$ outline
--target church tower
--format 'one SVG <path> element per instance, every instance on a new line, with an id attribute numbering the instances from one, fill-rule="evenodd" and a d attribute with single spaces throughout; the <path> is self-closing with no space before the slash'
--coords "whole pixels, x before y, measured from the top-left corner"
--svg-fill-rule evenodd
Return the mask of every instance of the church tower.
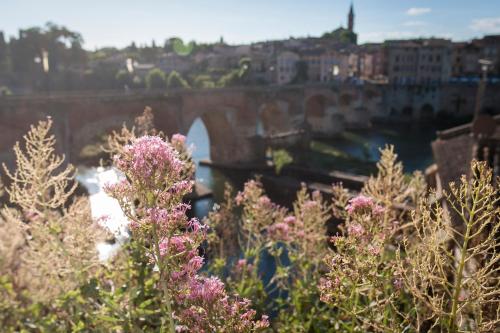
<path id="1" fill-rule="evenodd" d="M 350 10 L 348 16 L 348 29 L 350 32 L 354 32 L 354 14 L 353 5 L 351 1 L 351 3 Z"/>

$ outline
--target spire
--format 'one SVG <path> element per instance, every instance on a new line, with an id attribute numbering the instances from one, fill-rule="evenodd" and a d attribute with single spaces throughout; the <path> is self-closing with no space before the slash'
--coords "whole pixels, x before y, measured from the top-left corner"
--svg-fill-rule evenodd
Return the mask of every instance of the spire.
<path id="1" fill-rule="evenodd" d="M 354 32 L 354 14 L 353 3 L 351 2 L 350 8 L 348 16 L 348 29 L 350 32 Z"/>

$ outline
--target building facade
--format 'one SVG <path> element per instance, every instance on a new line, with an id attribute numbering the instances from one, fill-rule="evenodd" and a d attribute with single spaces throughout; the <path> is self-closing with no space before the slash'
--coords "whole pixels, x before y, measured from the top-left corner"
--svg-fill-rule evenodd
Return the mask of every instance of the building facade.
<path id="1" fill-rule="evenodd" d="M 387 55 L 387 74 L 389 83 L 398 84 L 422 84 L 427 85 L 448 82 L 451 77 L 452 49 L 452 44 L 450 40 L 442 39 L 421 39 L 417 40 L 405 40 L 387 41 L 385 44 Z"/>

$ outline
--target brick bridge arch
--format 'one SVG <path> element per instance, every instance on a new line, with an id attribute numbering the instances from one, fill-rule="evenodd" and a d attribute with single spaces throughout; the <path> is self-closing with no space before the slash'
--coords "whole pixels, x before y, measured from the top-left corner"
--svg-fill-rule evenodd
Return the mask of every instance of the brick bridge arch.
<path id="1" fill-rule="evenodd" d="M 50 115 L 54 120 L 54 131 L 58 144 L 58 151 L 66 154 L 73 163 L 78 163 L 78 156 L 84 146 L 114 129 L 119 129 L 123 123 L 131 125 L 135 117 L 141 114 L 145 106 L 152 107 L 155 117 L 155 126 L 170 136 L 175 133 L 186 134 L 197 117 L 202 119 L 209 134 L 212 159 L 220 163 L 244 162 L 262 158 L 262 133 L 258 133 L 258 123 L 262 123 L 265 135 L 276 133 L 292 132 L 303 128 L 306 121 L 317 118 L 313 130 L 325 135 L 330 135 L 339 129 L 335 127 L 340 123 L 332 114 L 356 114 L 356 107 L 366 104 L 362 100 L 362 94 L 356 92 L 360 88 L 352 87 L 346 90 L 355 97 L 350 106 L 341 107 L 339 100 L 344 92 L 327 87 L 288 86 L 281 87 L 243 88 L 196 90 L 181 90 L 164 93 L 114 93 L 102 94 L 76 93 L 47 96 L 14 96 L 0 98 L 0 162 L 13 160 L 12 147 L 16 140 L 20 140 L 32 124 Z M 363 117 L 368 118 L 368 112 L 363 111 Z"/>

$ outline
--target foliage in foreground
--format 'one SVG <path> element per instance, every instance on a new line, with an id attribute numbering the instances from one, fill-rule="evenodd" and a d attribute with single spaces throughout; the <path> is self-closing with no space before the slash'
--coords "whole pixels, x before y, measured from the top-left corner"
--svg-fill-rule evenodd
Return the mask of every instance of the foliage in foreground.
<path id="1" fill-rule="evenodd" d="M 73 195 L 73 169 L 61 169 L 63 160 L 54 153 L 54 138 L 49 135 L 50 120 L 34 126 L 25 138 L 26 147 L 14 146 L 18 169 L 5 172 L 10 180 L 5 189 L 9 201 L 0 213 L 0 322 L 5 332 L 252 332 L 256 331 L 293 332 L 493 332 L 499 329 L 499 183 L 483 163 L 472 162 L 470 177 L 452 185 L 441 201 L 436 193 L 428 193 L 421 174 L 406 176 L 391 147 L 384 149 L 377 173 L 367 181 L 360 194 L 355 195 L 339 185 L 332 186 L 333 201 L 325 200 L 319 192 L 310 193 L 303 186 L 291 210 L 272 203 L 257 180 L 249 181 L 234 198 L 230 186 L 226 190 L 225 199 L 202 223 L 185 215 L 189 207 L 181 200 L 192 188 L 193 166 L 182 136 L 176 135 L 169 141 L 151 128 L 152 116 L 147 112 L 137 123 L 137 129 L 123 130 L 110 136 L 107 148 L 114 156 L 114 165 L 126 175 L 122 182 L 108 187 L 108 192 L 117 199 L 130 221 L 131 240 L 108 262 L 98 261 L 95 243 L 106 235 L 91 218 L 87 198 Z M 334 221 L 340 221 L 337 234 L 329 235 L 326 227 Z"/>

